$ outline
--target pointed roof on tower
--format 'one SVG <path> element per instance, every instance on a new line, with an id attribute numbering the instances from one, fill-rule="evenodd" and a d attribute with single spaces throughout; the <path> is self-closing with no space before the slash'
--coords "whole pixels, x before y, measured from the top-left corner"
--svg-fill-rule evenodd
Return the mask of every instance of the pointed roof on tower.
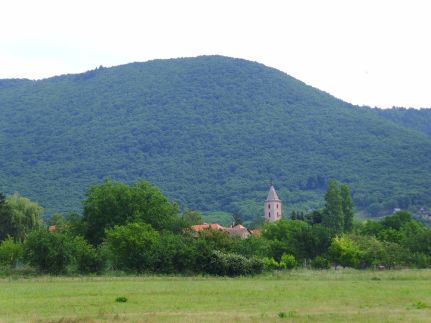
<path id="1" fill-rule="evenodd" d="M 276 192 L 274 186 L 271 185 L 271 186 L 268 193 L 267 200 L 268 201 L 280 201 Z"/>

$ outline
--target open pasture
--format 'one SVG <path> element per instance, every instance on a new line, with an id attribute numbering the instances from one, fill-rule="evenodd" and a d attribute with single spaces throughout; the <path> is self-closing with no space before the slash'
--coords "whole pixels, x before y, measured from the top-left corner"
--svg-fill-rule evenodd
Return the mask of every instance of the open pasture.
<path id="1" fill-rule="evenodd" d="M 204 322 L 218 321 L 223 322 L 236 321 L 269 322 L 273 321 L 316 322 L 431 322 L 431 270 L 367 271 L 345 270 L 311 271 L 307 270 L 290 271 L 252 277 L 230 278 L 204 277 L 135 276 L 113 277 L 109 276 L 93 277 L 58 277 L 4 278 L 0 280 L 0 322 L 138 322 L 169 321 Z M 119 301 L 115 301 L 119 297 L 125 297 Z"/>

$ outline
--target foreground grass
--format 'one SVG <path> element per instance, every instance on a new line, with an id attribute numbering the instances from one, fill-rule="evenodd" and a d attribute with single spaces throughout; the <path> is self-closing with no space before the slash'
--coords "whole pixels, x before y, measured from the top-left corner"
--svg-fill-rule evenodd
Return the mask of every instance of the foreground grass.
<path id="1" fill-rule="evenodd" d="M 0 279 L 0 322 L 81 322 L 128 321 L 132 322 L 151 321 L 189 321 L 193 322 L 212 321 L 283 321 L 306 322 L 310 321 L 323 322 L 431 322 L 431 270 L 409 270 L 380 272 L 344 270 L 312 271 L 301 270 L 297 271 L 242 278 L 132 276 L 124 277 L 47 277 L 8 279 Z M 115 302 L 118 296 L 127 297 L 127 302 Z"/>

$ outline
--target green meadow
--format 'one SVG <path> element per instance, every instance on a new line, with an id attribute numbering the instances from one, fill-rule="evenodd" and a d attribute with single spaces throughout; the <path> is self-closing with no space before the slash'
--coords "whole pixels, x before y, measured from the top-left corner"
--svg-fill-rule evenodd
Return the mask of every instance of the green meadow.
<path id="1" fill-rule="evenodd" d="M 307 322 L 431 322 L 431 270 L 365 271 L 332 269 L 325 271 L 300 270 L 288 272 L 278 272 L 255 277 L 225 278 L 195 276 L 191 277 L 151 276 L 52 277 L 48 276 L 26 278 L 22 277 L 0 279 L 0 322 L 141 322 L 164 321 L 211 322 L 247 321 L 258 322 L 266 321 Z M 116 301 L 120 297 L 124 297 L 123 302 Z"/>

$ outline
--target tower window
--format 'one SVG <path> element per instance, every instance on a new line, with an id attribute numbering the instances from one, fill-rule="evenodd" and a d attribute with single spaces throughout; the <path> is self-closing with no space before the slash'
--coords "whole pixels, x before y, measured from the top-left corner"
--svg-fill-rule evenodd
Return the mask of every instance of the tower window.
<path id="1" fill-rule="evenodd" d="M 277 203 L 276 206 L 278 210 L 279 205 Z"/>
<path id="2" fill-rule="evenodd" d="M 268 204 L 268 209 L 270 209 L 270 204 Z"/>
<path id="3" fill-rule="evenodd" d="M 268 215 L 269 213 L 269 217 L 271 217 L 271 213 L 269 211 Z"/>

